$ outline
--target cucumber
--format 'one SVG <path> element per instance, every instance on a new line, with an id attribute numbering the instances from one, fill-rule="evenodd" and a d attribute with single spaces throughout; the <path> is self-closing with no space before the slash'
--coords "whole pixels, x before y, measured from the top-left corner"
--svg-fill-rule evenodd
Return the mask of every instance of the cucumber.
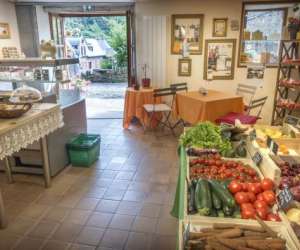
<path id="1" fill-rule="evenodd" d="M 222 208 L 222 202 L 218 197 L 212 189 L 211 193 L 212 195 L 212 199 L 213 207 L 218 210 Z"/>
<path id="2" fill-rule="evenodd" d="M 225 217 L 231 217 L 233 214 L 235 210 L 234 211 L 234 206 L 233 208 L 226 205 L 227 206 L 223 206 L 223 210 Z"/>
<path id="3" fill-rule="evenodd" d="M 207 180 L 201 179 L 199 179 L 196 186 L 195 193 L 195 202 L 196 208 L 199 214 L 205 216 L 209 215 L 211 213 L 212 207 L 212 202 L 210 186 Z"/>
<path id="4" fill-rule="evenodd" d="M 189 193 L 188 198 L 188 213 L 190 214 L 194 214 L 196 213 L 195 204 L 195 188 L 193 184 L 194 183 L 191 183 L 188 188 Z"/>
<path id="5" fill-rule="evenodd" d="M 231 208 L 234 208 L 235 206 L 235 201 L 233 197 L 230 193 L 227 188 L 225 189 L 218 181 L 214 180 L 210 180 L 209 183 L 211 184 L 212 188 L 213 191 L 222 202 L 223 206 L 227 206 Z"/>
<path id="6" fill-rule="evenodd" d="M 218 217 L 218 214 L 216 209 L 214 208 L 212 208 L 209 216 L 212 217 Z"/>
<path id="7" fill-rule="evenodd" d="M 217 209 L 217 213 L 218 217 L 225 217 L 225 215 L 222 209 L 218 210 Z"/>

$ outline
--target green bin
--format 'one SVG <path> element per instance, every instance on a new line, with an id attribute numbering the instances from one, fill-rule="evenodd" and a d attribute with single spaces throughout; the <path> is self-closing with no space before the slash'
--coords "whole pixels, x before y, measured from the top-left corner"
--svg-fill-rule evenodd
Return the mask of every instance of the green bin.
<path id="1" fill-rule="evenodd" d="M 99 158 L 100 152 L 100 145 L 101 139 L 100 135 L 90 134 L 80 134 L 74 138 L 68 143 L 67 144 L 68 153 L 71 164 L 74 166 L 88 167 L 92 165 Z"/>

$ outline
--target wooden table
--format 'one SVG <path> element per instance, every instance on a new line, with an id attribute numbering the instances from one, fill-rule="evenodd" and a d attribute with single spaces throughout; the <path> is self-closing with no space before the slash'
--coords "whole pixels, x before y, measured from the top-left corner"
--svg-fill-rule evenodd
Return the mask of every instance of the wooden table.
<path id="1" fill-rule="evenodd" d="M 136 117 L 142 124 L 145 127 L 149 126 L 149 118 L 146 113 L 143 106 L 145 104 L 154 104 L 153 89 L 151 88 L 142 88 L 139 90 L 135 90 L 132 88 L 127 88 L 125 98 L 124 110 L 123 121 L 123 128 L 128 129 L 133 118 Z M 157 98 L 157 103 L 161 102 L 161 98 Z"/>
<path id="2" fill-rule="evenodd" d="M 207 95 L 202 95 L 197 91 L 193 91 L 178 93 L 176 95 L 176 102 L 175 111 L 178 116 L 185 121 L 193 125 L 199 122 L 204 121 L 208 121 L 215 122 L 216 119 L 230 112 L 235 112 L 242 113 L 244 109 L 243 98 L 240 96 L 214 90 L 208 90 Z"/>
<path id="3" fill-rule="evenodd" d="M 5 169 L 10 183 L 13 181 L 11 169 L 7 157 L 18 151 L 22 148 L 26 148 L 27 146 L 35 141 L 40 140 L 43 156 L 43 166 L 45 182 L 45 187 L 50 187 L 51 184 L 50 175 L 48 153 L 46 138 L 47 135 L 62 126 L 63 126 L 62 113 L 58 104 L 50 104 L 45 103 L 41 104 L 34 104 L 31 110 L 19 118 L 13 119 L 0 119 L 0 160 L 5 160 Z M 1 193 L 0 191 L 0 227 L 5 227 L 7 223 L 5 216 L 4 206 Z"/>

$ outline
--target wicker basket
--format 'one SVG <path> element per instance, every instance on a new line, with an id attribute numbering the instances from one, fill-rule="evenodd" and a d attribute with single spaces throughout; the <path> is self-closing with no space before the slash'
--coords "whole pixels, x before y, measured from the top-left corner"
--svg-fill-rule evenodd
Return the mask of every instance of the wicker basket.
<path id="1" fill-rule="evenodd" d="M 0 104 L 0 119 L 8 119 L 17 118 L 21 116 L 28 111 L 29 111 L 32 106 L 32 104 L 18 104 L 20 105 L 12 104 Z"/>

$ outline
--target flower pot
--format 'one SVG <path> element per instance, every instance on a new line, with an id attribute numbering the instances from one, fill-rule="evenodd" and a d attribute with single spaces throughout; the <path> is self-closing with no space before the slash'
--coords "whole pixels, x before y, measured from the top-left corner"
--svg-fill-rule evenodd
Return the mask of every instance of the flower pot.
<path id="1" fill-rule="evenodd" d="M 149 88 L 150 87 L 151 79 L 149 78 L 143 78 L 142 80 L 142 84 L 143 88 Z"/>

